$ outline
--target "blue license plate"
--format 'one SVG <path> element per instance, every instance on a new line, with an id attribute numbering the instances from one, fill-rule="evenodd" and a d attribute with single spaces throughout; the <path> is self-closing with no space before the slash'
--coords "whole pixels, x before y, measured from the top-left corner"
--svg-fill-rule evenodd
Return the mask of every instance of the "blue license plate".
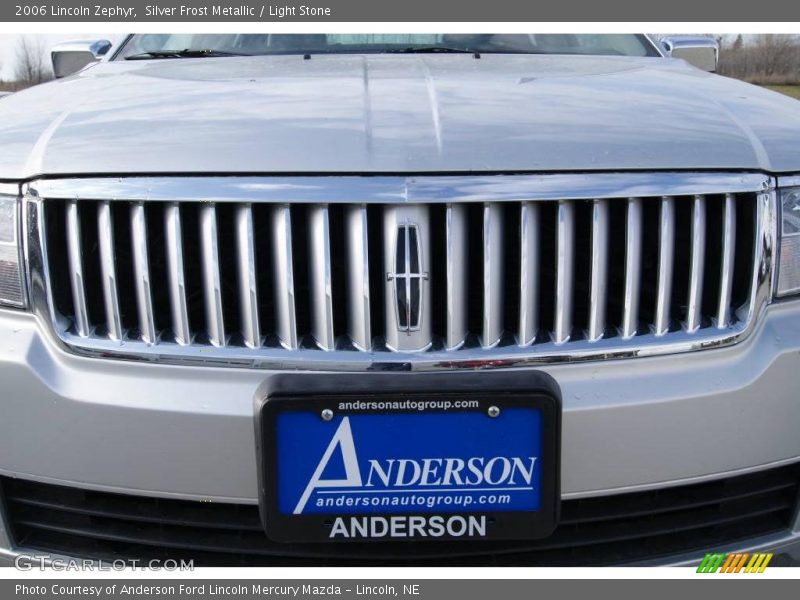
<path id="1" fill-rule="evenodd" d="M 265 463 L 266 531 L 275 539 L 346 541 L 373 539 L 422 539 L 539 537 L 542 531 L 549 532 L 555 524 L 554 482 L 557 462 L 552 405 L 544 397 L 492 399 L 491 397 L 448 396 L 371 399 L 347 397 L 317 400 L 268 403 L 268 459 Z"/>

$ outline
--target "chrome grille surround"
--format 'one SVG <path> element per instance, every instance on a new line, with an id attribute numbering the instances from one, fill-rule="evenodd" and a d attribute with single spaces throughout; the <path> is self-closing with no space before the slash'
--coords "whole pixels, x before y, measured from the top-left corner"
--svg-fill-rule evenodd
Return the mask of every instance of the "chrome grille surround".
<path id="1" fill-rule="evenodd" d="M 23 186 L 28 273 L 33 309 L 69 351 L 88 356 L 186 364 L 336 371 L 500 368 L 577 361 L 662 355 L 731 345 L 750 333 L 771 298 L 776 240 L 775 179 L 758 173 L 636 173 L 459 176 L 157 177 L 42 179 Z M 382 258 L 373 256 L 375 231 L 366 211 L 387 205 L 391 208 L 439 207 L 442 212 L 442 266 L 445 309 L 440 330 L 422 351 L 393 350 L 383 332 L 376 332 L 373 312 L 384 299 L 375 297 L 373 260 L 385 271 Z M 723 230 L 717 309 L 703 321 L 698 306 L 703 284 L 690 276 L 685 323 L 670 326 L 671 281 L 675 268 L 675 210 L 682 202 L 691 206 L 690 271 L 702 270 L 709 257 L 700 253 L 708 229 L 704 197 L 721 197 L 725 225 L 735 222 L 734 200 L 741 195 L 751 196 L 754 212 L 752 262 L 746 299 L 733 307 L 729 287 L 736 267 L 732 262 L 735 241 Z M 72 205 L 90 201 L 97 207 L 98 251 L 107 324 L 97 329 L 79 309 L 63 315 L 56 307 L 45 222 L 47 204 L 56 201 L 66 204 L 68 256 L 72 302 L 79 304 L 82 262 L 77 215 L 71 216 Z M 125 202 L 135 263 L 134 293 L 139 331 L 133 339 L 118 320 L 119 293 L 109 210 Z M 235 213 L 239 338 L 233 342 L 223 318 L 215 206 L 232 206 Z M 180 205 L 199 206 L 199 259 L 206 322 L 201 338 L 188 319 L 181 235 Z M 624 309 L 610 336 L 606 302 L 609 224 L 608 207 L 625 205 Z M 646 331 L 640 325 L 642 274 L 643 214 L 649 203 L 658 203 L 658 268 L 653 315 Z M 502 221 L 507 206 L 518 206 L 519 240 L 513 248 L 521 265 L 531 265 L 518 273 L 518 308 L 503 307 L 504 268 Z M 167 236 L 168 282 L 156 281 L 148 272 L 143 210 L 161 202 Z M 590 208 L 586 329 L 578 332 L 573 322 L 577 277 L 576 235 L 586 233 L 576 225 L 575 208 L 580 201 Z M 537 238 L 547 207 L 556 207 L 552 312 L 547 329 L 542 325 L 541 246 Z M 284 274 L 269 291 L 257 285 L 256 246 L 266 240 L 254 238 L 253 209 L 269 203 L 273 271 Z M 335 307 L 328 208 L 341 206 L 342 260 L 348 264 L 343 289 L 346 307 Z M 472 246 L 482 246 L 481 324 L 468 328 L 465 275 L 475 265 L 465 260 Z M 291 208 L 308 206 L 306 264 L 295 264 Z M 156 328 L 152 288 L 167 283 L 172 333 Z M 308 272 L 309 311 L 307 329 L 299 331 L 295 287 L 299 267 Z M 259 319 L 259 305 L 266 292 L 273 295 L 274 331 L 266 331 Z M 480 240 L 470 236 L 464 224 L 467 209 L 482 205 Z M 346 313 L 346 326 L 333 331 L 334 310 Z M 514 332 L 504 328 L 504 313 L 514 310 Z"/>

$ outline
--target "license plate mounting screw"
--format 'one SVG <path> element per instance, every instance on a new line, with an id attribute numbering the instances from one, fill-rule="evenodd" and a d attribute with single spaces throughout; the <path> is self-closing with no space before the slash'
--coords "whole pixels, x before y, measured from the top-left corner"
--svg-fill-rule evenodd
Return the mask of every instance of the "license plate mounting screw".
<path id="1" fill-rule="evenodd" d="M 328 409 L 323 409 L 321 412 L 321 418 L 325 421 L 330 421 L 332 420 L 334 415 L 332 410 Z"/>
<path id="2" fill-rule="evenodd" d="M 493 405 L 488 408 L 487 413 L 489 417 L 494 418 L 500 415 L 500 411 L 499 407 Z"/>

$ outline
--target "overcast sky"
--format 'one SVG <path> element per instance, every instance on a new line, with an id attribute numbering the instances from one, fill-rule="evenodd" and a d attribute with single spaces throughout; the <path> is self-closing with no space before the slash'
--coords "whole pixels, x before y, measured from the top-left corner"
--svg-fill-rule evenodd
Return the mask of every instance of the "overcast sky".
<path id="1" fill-rule="evenodd" d="M 16 47 L 21 36 L 14 34 L 0 34 L 0 79 L 8 81 L 14 79 L 14 71 L 16 60 Z M 49 51 L 52 46 L 62 41 L 80 39 L 107 39 L 113 42 L 120 38 L 121 34 L 85 33 L 79 33 L 71 34 L 66 33 L 62 34 L 43 34 L 39 35 L 29 34 L 25 37 L 34 38 L 41 38 L 43 49 L 49 65 Z"/>

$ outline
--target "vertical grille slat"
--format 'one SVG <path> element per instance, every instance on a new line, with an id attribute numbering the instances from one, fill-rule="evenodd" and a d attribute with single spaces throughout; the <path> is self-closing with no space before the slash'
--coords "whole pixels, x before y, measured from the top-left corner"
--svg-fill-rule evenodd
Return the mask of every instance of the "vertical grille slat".
<path id="1" fill-rule="evenodd" d="M 724 199 L 722 233 L 723 238 L 722 247 L 719 300 L 716 315 L 716 326 L 720 329 L 727 328 L 730 323 L 731 309 L 731 299 L 734 275 L 734 263 L 736 240 L 736 206 L 735 197 L 731 194 L 727 194 Z"/>
<path id="2" fill-rule="evenodd" d="M 673 268 L 675 228 L 675 212 L 674 197 L 663 197 L 660 202 L 659 219 L 658 277 L 655 314 L 653 328 L 655 336 L 663 336 L 669 331 L 670 325 L 671 291 L 673 272 Z"/>
<path id="3" fill-rule="evenodd" d="M 604 336 L 606 324 L 606 314 L 609 250 L 609 203 L 605 200 L 595 200 L 592 207 L 592 228 L 591 237 L 592 241 L 590 309 L 587 337 L 589 341 L 597 341 Z"/>
<path id="4" fill-rule="evenodd" d="M 155 344 L 157 340 L 157 335 L 151 285 L 151 276 L 146 222 L 145 205 L 141 201 L 130 205 L 130 221 L 134 277 L 140 337 L 146 344 Z"/>
<path id="5" fill-rule="evenodd" d="M 279 205 L 272 208 L 271 219 L 275 266 L 275 275 L 274 286 L 277 328 L 277 332 L 280 344 L 286 349 L 293 350 L 298 348 L 298 336 L 296 324 L 296 317 L 292 239 L 291 211 L 289 205 Z"/>
<path id="6" fill-rule="evenodd" d="M 756 196 L 754 205 L 749 212 L 753 220 L 746 218 L 747 213 L 739 203 L 740 225 L 735 262 L 738 267 L 737 277 L 734 278 L 731 304 L 733 313 L 731 318 L 744 323 L 749 323 L 759 307 L 759 296 L 769 294 L 763 284 L 769 273 L 769 263 L 770 257 L 768 245 L 774 222 L 772 218 L 775 214 L 769 193 L 763 193 Z M 737 294 L 741 294 L 740 298 L 736 300 Z M 747 268 L 743 268 L 744 263 Z"/>
<path id="7" fill-rule="evenodd" d="M 222 297 L 222 288 L 220 272 L 219 244 L 216 207 L 212 204 L 202 206 L 199 214 L 200 228 L 200 242 L 202 275 L 206 322 L 206 331 L 210 342 L 213 346 L 220 347 L 224 346 L 226 342 Z"/>
<path id="8" fill-rule="evenodd" d="M 432 369 L 458 363 L 495 366 L 495 361 L 569 360 L 572 348 L 585 358 L 655 347 L 706 348 L 706 342 L 731 343 L 746 331 L 768 298 L 767 281 L 772 256 L 765 251 L 775 231 L 761 221 L 771 217 L 772 190 L 735 191 L 672 186 L 651 194 L 610 196 L 604 189 L 573 196 L 542 194 L 498 197 L 483 179 L 464 201 L 424 194 L 342 202 L 317 196 L 292 202 L 282 198 L 204 196 L 195 200 L 95 194 L 88 198 L 40 197 L 42 247 L 47 254 L 45 283 L 55 331 L 69 346 L 101 349 L 109 354 L 141 353 L 180 359 L 194 352 L 204 360 L 261 361 L 305 359 L 318 366 L 346 364 L 349 360 L 414 370 L 414 353 Z"/>
<path id="9" fill-rule="evenodd" d="M 692 242 L 689 290 L 687 305 L 686 332 L 695 333 L 702 326 L 702 314 L 701 309 L 702 305 L 705 261 L 706 227 L 706 201 L 704 196 L 696 195 L 692 202 L 692 219 L 691 238 Z"/>
<path id="10" fill-rule="evenodd" d="M 450 350 L 459 348 L 465 341 L 468 331 L 467 323 L 468 319 L 468 309 L 467 304 L 468 294 L 467 290 L 468 264 L 467 211 L 465 205 L 453 204 L 448 204 L 446 210 L 446 281 L 447 288 L 446 303 L 446 348 Z"/>
<path id="11" fill-rule="evenodd" d="M 539 289 L 540 281 L 539 272 L 540 254 L 539 250 L 540 236 L 540 212 L 538 203 L 522 202 L 520 209 L 520 298 L 518 344 L 522 346 L 530 346 L 536 339 L 539 327 Z"/>
<path id="12" fill-rule="evenodd" d="M 642 211 L 641 198 L 630 198 L 627 202 L 625 234 L 625 279 L 623 313 L 621 332 L 621 337 L 626 340 L 634 337 L 637 333 L 639 322 L 639 309 L 641 282 L 642 240 Z"/>
<path id="13" fill-rule="evenodd" d="M 78 201 L 71 200 L 66 203 L 66 231 L 69 273 L 74 310 L 74 321 L 76 332 L 81 338 L 87 338 L 91 333 L 84 281 L 84 274 L 83 259 L 81 247 L 81 227 Z"/>
<path id="14" fill-rule="evenodd" d="M 189 314 L 186 295 L 186 283 L 184 265 L 183 237 L 180 207 L 179 203 L 172 203 L 164 209 L 167 266 L 169 293 L 172 321 L 172 328 L 175 342 L 181 345 L 187 345 L 191 343 L 191 331 L 189 323 Z"/>
<path id="15" fill-rule="evenodd" d="M 574 287 L 574 264 L 575 208 L 573 203 L 569 201 L 563 201 L 558 204 L 556 231 L 556 264 L 555 307 L 553 341 L 557 344 L 562 344 L 570 340 L 572 332 L 572 311 Z"/>
<path id="16" fill-rule="evenodd" d="M 335 350 L 335 339 L 333 313 L 333 290 L 331 262 L 331 242 L 329 216 L 329 208 L 325 205 L 310 207 L 308 224 L 309 228 L 309 275 L 311 294 L 312 328 L 311 334 L 319 347 L 324 350 Z"/>
<path id="17" fill-rule="evenodd" d="M 101 283 L 102 287 L 108 337 L 114 341 L 120 341 L 123 336 L 121 316 L 118 292 L 112 215 L 111 214 L 112 209 L 109 201 L 104 201 L 99 203 L 97 216 L 98 234 L 98 242 L 100 258 Z"/>
<path id="18" fill-rule="evenodd" d="M 503 284 L 503 214 L 502 205 L 498 203 L 485 203 L 483 211 L 483 313 L 482 344 L 483 348 L 491 348 L 498 344 L 503 332 L 503 300 L 502 296 Z"/>
<path id="19" fill-rule="evenodd" d="M 347 268 L 348 307 L 348 333 L 353 344 L 358 350 L 367 351 L 372 350 L 371 316 L 369 274 L 369 256 L 367 207 L 363 205 L 347 206 L 345 213 Z"/>
<path id="20" fill-rule="evenodd" d="M 239 288 L 240 309 L 242 326 L 242 336 L 245 345 L 250 348 L 260 348 L 262 338 L 259 314 L 256 255 L 256 238 L 252 205 L 246 204 L 236 208 L 235 218 L 236 240 L 238 255 L 238 267 L 237 280 Z"/>

